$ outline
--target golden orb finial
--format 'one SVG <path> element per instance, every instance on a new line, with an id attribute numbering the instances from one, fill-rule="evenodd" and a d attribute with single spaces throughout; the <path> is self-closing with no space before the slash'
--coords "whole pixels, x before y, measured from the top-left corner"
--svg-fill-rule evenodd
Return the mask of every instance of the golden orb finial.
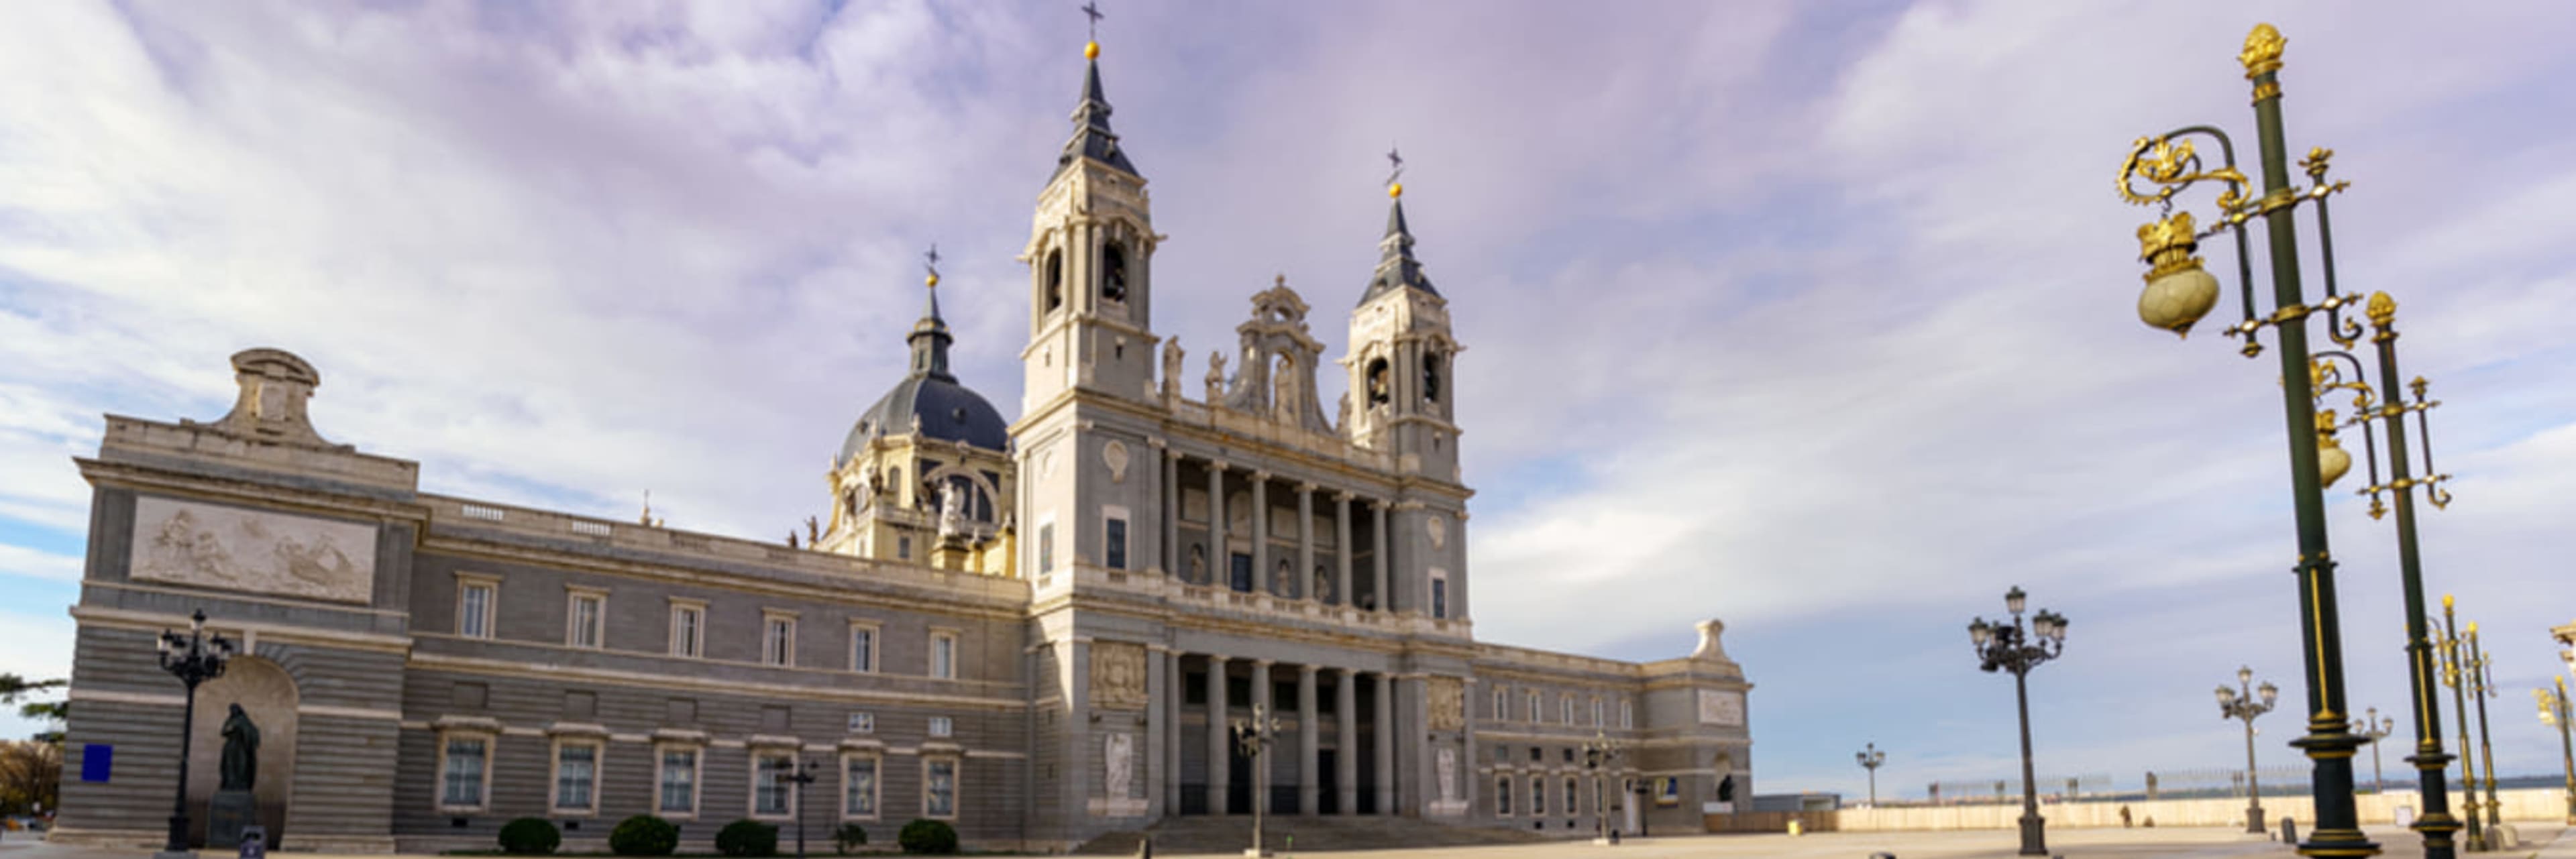
<path id="1" fill-rule="evenodd" d="M 2239 58 L 2249 78 L 2269 72 L 2276 72 L 2282 67 L 2281 58 L 2286 41 L 2276 27 L 2269 23 L 2259 23 L 2247 36 Z"/>
<path id="2" fill-rule="evenodd" d="M 1095 41 L 1088 41 L 1084 49 L 1084 54 L 1087 59 L 1096 60 L 1100 52 L 1100 45 Z"/>
<path id="3" fill-rule="evenodd" d="M 1391 199 L 1400 199 L 1403 193 L 1403 185 L 1400 183 L 1390 183 L 1388 190 L 1388 194 Z"/>
<path id="4" fill-rule="evenodd" d="M 2451 610 L 2454 606 L 2454 597 L 2450 594 L 2445 594 L 2442 598 L 2442 602 L 2443 606 L 2446 611 Z"/>
<path id="5" fill-rule="evenodd" d="M 2466 634 L 2475 638 L 2478 634 L 2478 623 L 2475 621 L 2469 621 L 2466 626 Z"/>
<path id="6" fill-rule="evenodd" d="M 926 276 L 925 281 L 925 285 L 929 287 L 936 287 L 940 279 L 936 272 Z"/>

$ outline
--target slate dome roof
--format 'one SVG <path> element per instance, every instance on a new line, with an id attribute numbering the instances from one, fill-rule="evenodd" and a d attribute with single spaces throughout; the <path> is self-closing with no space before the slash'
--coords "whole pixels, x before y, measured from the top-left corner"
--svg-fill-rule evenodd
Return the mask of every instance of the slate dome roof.
<path id="1" fill-rule="evenodd" d="M 911 432 L 917 418 L 922 437 L 944 441 L 960 441 L 975 447 L 996 451 L 1006 449 L 1008 435 L 1006 422 L 986 399 L 945 373 L 916 372 L 896 384 L 861 416 L 848 436 L 839 456 L 845 461 L 863 451 L 872 439 L 888 434 L 901 435 Z"/>

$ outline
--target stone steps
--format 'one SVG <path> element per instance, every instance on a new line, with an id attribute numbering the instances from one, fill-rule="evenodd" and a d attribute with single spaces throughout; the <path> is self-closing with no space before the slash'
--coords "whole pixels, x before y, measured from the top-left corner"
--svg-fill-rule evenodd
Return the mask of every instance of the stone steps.
<path id="1" fill-rule="evenodd" d="M 1264 845 L 1274 852 L 1286 852 L 1293 841 L 1295 852 L 1365 850 L 1532 843 L 1563 839 L 1530 831 L 1496 827 L 1476 827 L 1396 817 L 1285 816 L 1268 819 L 1264 825 Z M 1108 832 L 1073 850 L 1078 855 L 1134 855 L 1141 841 L 1151 837 L 1156 855 L 1241 854 L 1251 843 L 1252 817 L 1245 816 L 1168 818 L 1143 831 Z"/>

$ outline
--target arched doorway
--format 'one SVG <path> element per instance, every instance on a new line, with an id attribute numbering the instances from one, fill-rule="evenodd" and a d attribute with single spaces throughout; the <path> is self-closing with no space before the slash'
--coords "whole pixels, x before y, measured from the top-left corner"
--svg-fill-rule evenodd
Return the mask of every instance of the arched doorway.
<path id="1" fill-rule="evenodd" d="M 295 758 L 299 693 L 292 677 L 276 663 L 258 656 L 244 655 L 231 659 L 222 676 L 198 687 L 191 733 L 187 791 L 190 809 L 191 838 L 197 843 L 207 845 L 214 798 L 220 786 L 226 740 L 223 729 L 235 704 L 258 733 L 251 794 L 255 808 L 252 820 L 266 829 L 266 844 L 277 845 L 283 832 Z"/>

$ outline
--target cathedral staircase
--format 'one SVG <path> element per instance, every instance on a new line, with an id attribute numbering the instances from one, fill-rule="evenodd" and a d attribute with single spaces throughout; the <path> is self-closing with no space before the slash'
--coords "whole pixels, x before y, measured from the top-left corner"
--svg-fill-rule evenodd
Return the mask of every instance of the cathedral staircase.
<path id="1" fill-rule="evenodd" d="M 1563 839 L 1563 835 L 1500 827 L 1480 827 L 1434 822 L 1413 818 L 1362 816 L 1279 816 L 1264 821 L 1266 845 L 1275 853 L 1287 854 L 1293 837 L 1294 853 L 1538 843 Z M 1192 855 L 1241 855 L 1251 842 L 1252 817 L 1246 816 L 1188 816 L 1168 818 L 1143 831 L 1113 832 L 1097 837 L 1072 851 L 1076 855 L 1135 856 L 1139 842 L 1150 836 L 1157 857 Z"/>

